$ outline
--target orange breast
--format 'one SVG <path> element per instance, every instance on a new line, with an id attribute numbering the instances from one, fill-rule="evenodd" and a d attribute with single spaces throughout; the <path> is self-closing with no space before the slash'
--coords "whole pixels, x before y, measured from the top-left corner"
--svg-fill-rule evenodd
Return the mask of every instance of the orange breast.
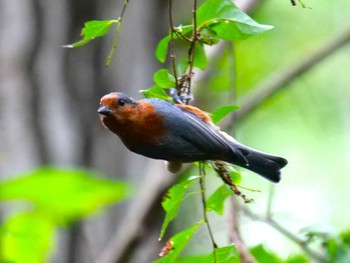
<path id="1" fill-rule="evenodd" d="M 153 105 L 147 102 L 141 101 L 136 106 L 126 105 L 118 109 L 118 110 L 113 118 L 107 118 L 103 121 L 104 125 L 108 127 L 111 131 L 117 134 L 122 140 L 127 147 L 133 149 L 136 147 L 151 145 L 160 141 L 165 132 L 163 124 L 163 117 L 158 115 L 157 114 Z"/>

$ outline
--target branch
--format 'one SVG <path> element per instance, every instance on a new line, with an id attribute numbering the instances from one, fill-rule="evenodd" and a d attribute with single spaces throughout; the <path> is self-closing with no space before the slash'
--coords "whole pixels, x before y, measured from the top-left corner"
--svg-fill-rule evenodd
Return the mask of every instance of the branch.
<path id="1" fill-rule="evenodd" d="M 347 44 L 350 40 L 350 26 L 342 33 L 334 37 L 316 52 L 315 53 L 289 68 L 273 74 L 255 88 L 243 98 L 240 104 L 242 105 L 241 109 L 236 112 L 236 121 L 240 120 L 260 106 L 264 102 L 271 98 L 277 93 L 287 88 L 288 83 L 289 84 L 302 75 L 306 73 L 315 66 Z"/>
<path id="2" fill-rule="evenodd" d="M 101 255 L 97 260 L 96 263 L 109 263 L 120 262 L 123 256 L 124 252 L 128 250 L 138 236 L 142 229 L 146 217 L 151 212 L 154 205 L 159 199 L 159 195 L 165 191 L 176 179 L 176 175 L 167 172 L 162 162 L 154 161 L 150 162 L 144 174 L 144 179 L 145 178 L 139 193 L 131 203 L 122 222 L 117 223 L 115 233 L 104 250 Z"/>
<path id="3" fill-rule="evenodd" d="M 232 207 L 231 205 L 229 214 L 230 216 L 229 235 L 230 239 L 235 245 L 238 251 L 239 251 L 241 263 L 256 263 L 256 261 L 247 248 L 241 236 L 239 229 L 239 224 L 238 219 L 240 212 L 241 209 L 235 197 L 233 195 L 231 198 Z"/>
<path id="4" fill-rule="evenodd" d="M 124 0 L 124 3 L 120 16 L 119 16 L 117 25 L 114 38 L 113 41 L 113 45 L 111 49 L 107 58 L 107 61 L 105 66 L 107 67 L 111 64 L 112 58 L 115 52 L 117 47 L 117 43 L 119 36 L 120 29 L 124 14 L 126 10 L 127 6 L 129 2 L 129 0 Z"/>
<path id="5" fill-rule="evenodd" d="M 216 64 L 216 60 L 223 56 L 222 55 L 226 49 L 227 45 L 231 45 L 233 44 L 227 41 L 221 41 L 217 44 L 212 46 L 205 46 L 206 55 L 208 60 L 208 65 L 215 64 Z M 259 8 L 259 6 L 263 4 L 264 0 L 235 0 L 237 1 L 233 1 L 238 8 L 247 13 L 251 12 L 258 8 Z M 212 71 L 209 66 L 205 71 L 199 70 L 194 69 L 196 77 L 195 83 L 204 83 L 210 78 L 213 73 L 213 69 Z"/>
<path id="6" fill-rule="evenodd" d="M 188 96 L 190 96 L 191 92 L 191 90 L 192 78 L 194 74 L 193 70 L 194 66 L 195 52 L 195 47 L 198 39 L 197 32 L 197 14 L 196 16 L 197 8 L 197 0 L 194 0 L 193 15 L 193 32 L 191 44 L 189 50 L 189 70 L 188 77 L 189 75 L 188 90 Z M 188 102 L 185 104 L 188 104 L 189 100 L 185 100 Z"/>
<path id="7" fill-rule="evenodd" d="M 325 259 L 319 254 L 309 248 L 304 240 L 295 235 L 291 232 L 275 221 L 273 218 L 269 217 L 263 217 L 256 214 L 251 211 L 247 208 L 243 206 L 241 206 L 241 210 L 245 213 L 244 214 L 253 220 L 259 221 L 265 223 L 279 232 L 290 240 L 296 244 L 312 258 L 318 262 L 325 262 Z"/>
<path id="8" fill-rule="evenodd" d="M 206 198 L 205 189 L 205 181 L 204 183 L 205 175 L 205 167 L 203 162 L 200 162 L 199 167 L 199 172 L 200 174 L 199 181 L 201 193 L 201 198 L 203 210 L 203 214 L 204 222 L 206 223 L 208 231 L 212 244 L 214 253 L 216 253 L 216 251 L 215 249 L 219 247 L 215 241 L 211 227 L 208 219 L 207 210 Z M 215 258 L 216 261 L 216 255 L 214 258 Z"/>
<path id="9" fill-rule="evenodd" d="M 178 96 L 180 92 L 180 89 L 178 83 L 178 79 L 176 66 L 175 55 L 174 30 L 174 26 L 172 12 L 172 0 L 169 0 L 168 9 L 169 22 L 170 30 L 170 40 L 169 45 L 170 55 L 173 73 L 176 81 L 175 82 L 175 86 Z"/>

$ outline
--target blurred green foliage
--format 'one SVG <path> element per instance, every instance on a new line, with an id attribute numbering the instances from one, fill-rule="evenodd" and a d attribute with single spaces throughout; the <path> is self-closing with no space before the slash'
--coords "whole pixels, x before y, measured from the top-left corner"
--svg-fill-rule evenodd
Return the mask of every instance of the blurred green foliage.
<path id="1" fill-rule="evenodd" d="M 18 212 L 14 215 L 8 217 L 5 222 L 1 224 L 0 233 L 0 262 L 33 263 L 44 262 L 47 256 L 47 252 L 53 245 L 55 238 L 55 233 L 58 227 L 65 226 L 85 217 L 90 214 L 94 213 L 103 206 L 117 203 L 126 198 L 130 193 L 129 187 L 124 183 L 103 179 L 99 175 L 87 170 L 79 169 L 68 169 L 47 167 L 32 171 L 22 174 L 16 179 L 11 180 L 0 183 L 0 201 L 16 201 L 25 202 L 26 205 Z"/>

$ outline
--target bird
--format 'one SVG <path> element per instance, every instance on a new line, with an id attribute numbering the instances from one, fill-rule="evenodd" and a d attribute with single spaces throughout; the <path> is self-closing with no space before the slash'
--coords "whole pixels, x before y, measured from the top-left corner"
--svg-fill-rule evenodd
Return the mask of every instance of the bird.
<path id="1" fill-rule="evenodd" d="M 149 158 L 165 160 L 176 163 L 188 163 L 200 161 L 222 161 L 245 168 L 275 183 L 279 182 L 281 178 L 281 170 L 287 163 L 286 159 L 256 150 L 240 143 L 217 126 L 213 124 L 209 114 L 196 107 L 185 104 L 172 104 L 171 102 L 154 98 L 135 100 L 120 92 L 112 92 L 102 97 L 98 111 L 102 125 L 109 130 L 119 136 L 124 145 L 131 151 Z"/>

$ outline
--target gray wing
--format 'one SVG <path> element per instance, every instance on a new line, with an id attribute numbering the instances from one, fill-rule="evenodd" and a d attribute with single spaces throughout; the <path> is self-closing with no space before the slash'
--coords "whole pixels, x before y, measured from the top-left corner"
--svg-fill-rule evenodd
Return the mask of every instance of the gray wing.
<path id="1" fill-rule="evenodd" d="M 213 126 L 206 123 L 194 113 L 172 105 L 170 111 L 179 111 L 175 114 L 168 112 L 163 112 L 163 116 L 165 116 L 165 123 L 172 132 L 168 139 L 171 143 L 167 142 L 166 144 L 176 146 L 170 150 L 174 156 L 174 158 L 175 159 L 182 159 L 175 156 L 182 156 L 189 161 L 214 160 L 235 160 L 235 163 L 244 166 L 248 163 L 245 157 L 234 146 L 234 142 L 227 139 Z"/>
<path id="2" fill-rule="evenodd" d="M 187 119 L 191 124 L 191 133 L 185 133 L 184 138 L 189 141 L 201 150 L 214 156 L 209 159 L 228 160 L 236 159 L 235 163 L 239 164 L 244 166 L 248 164 L 247 159 L 243 156 L 241 152 L 235 149 L 234 141 L 231 141 L 221 134 L 215 127 L 204 122 L 198 116 L 191 112 L 181 109 Z"/>

